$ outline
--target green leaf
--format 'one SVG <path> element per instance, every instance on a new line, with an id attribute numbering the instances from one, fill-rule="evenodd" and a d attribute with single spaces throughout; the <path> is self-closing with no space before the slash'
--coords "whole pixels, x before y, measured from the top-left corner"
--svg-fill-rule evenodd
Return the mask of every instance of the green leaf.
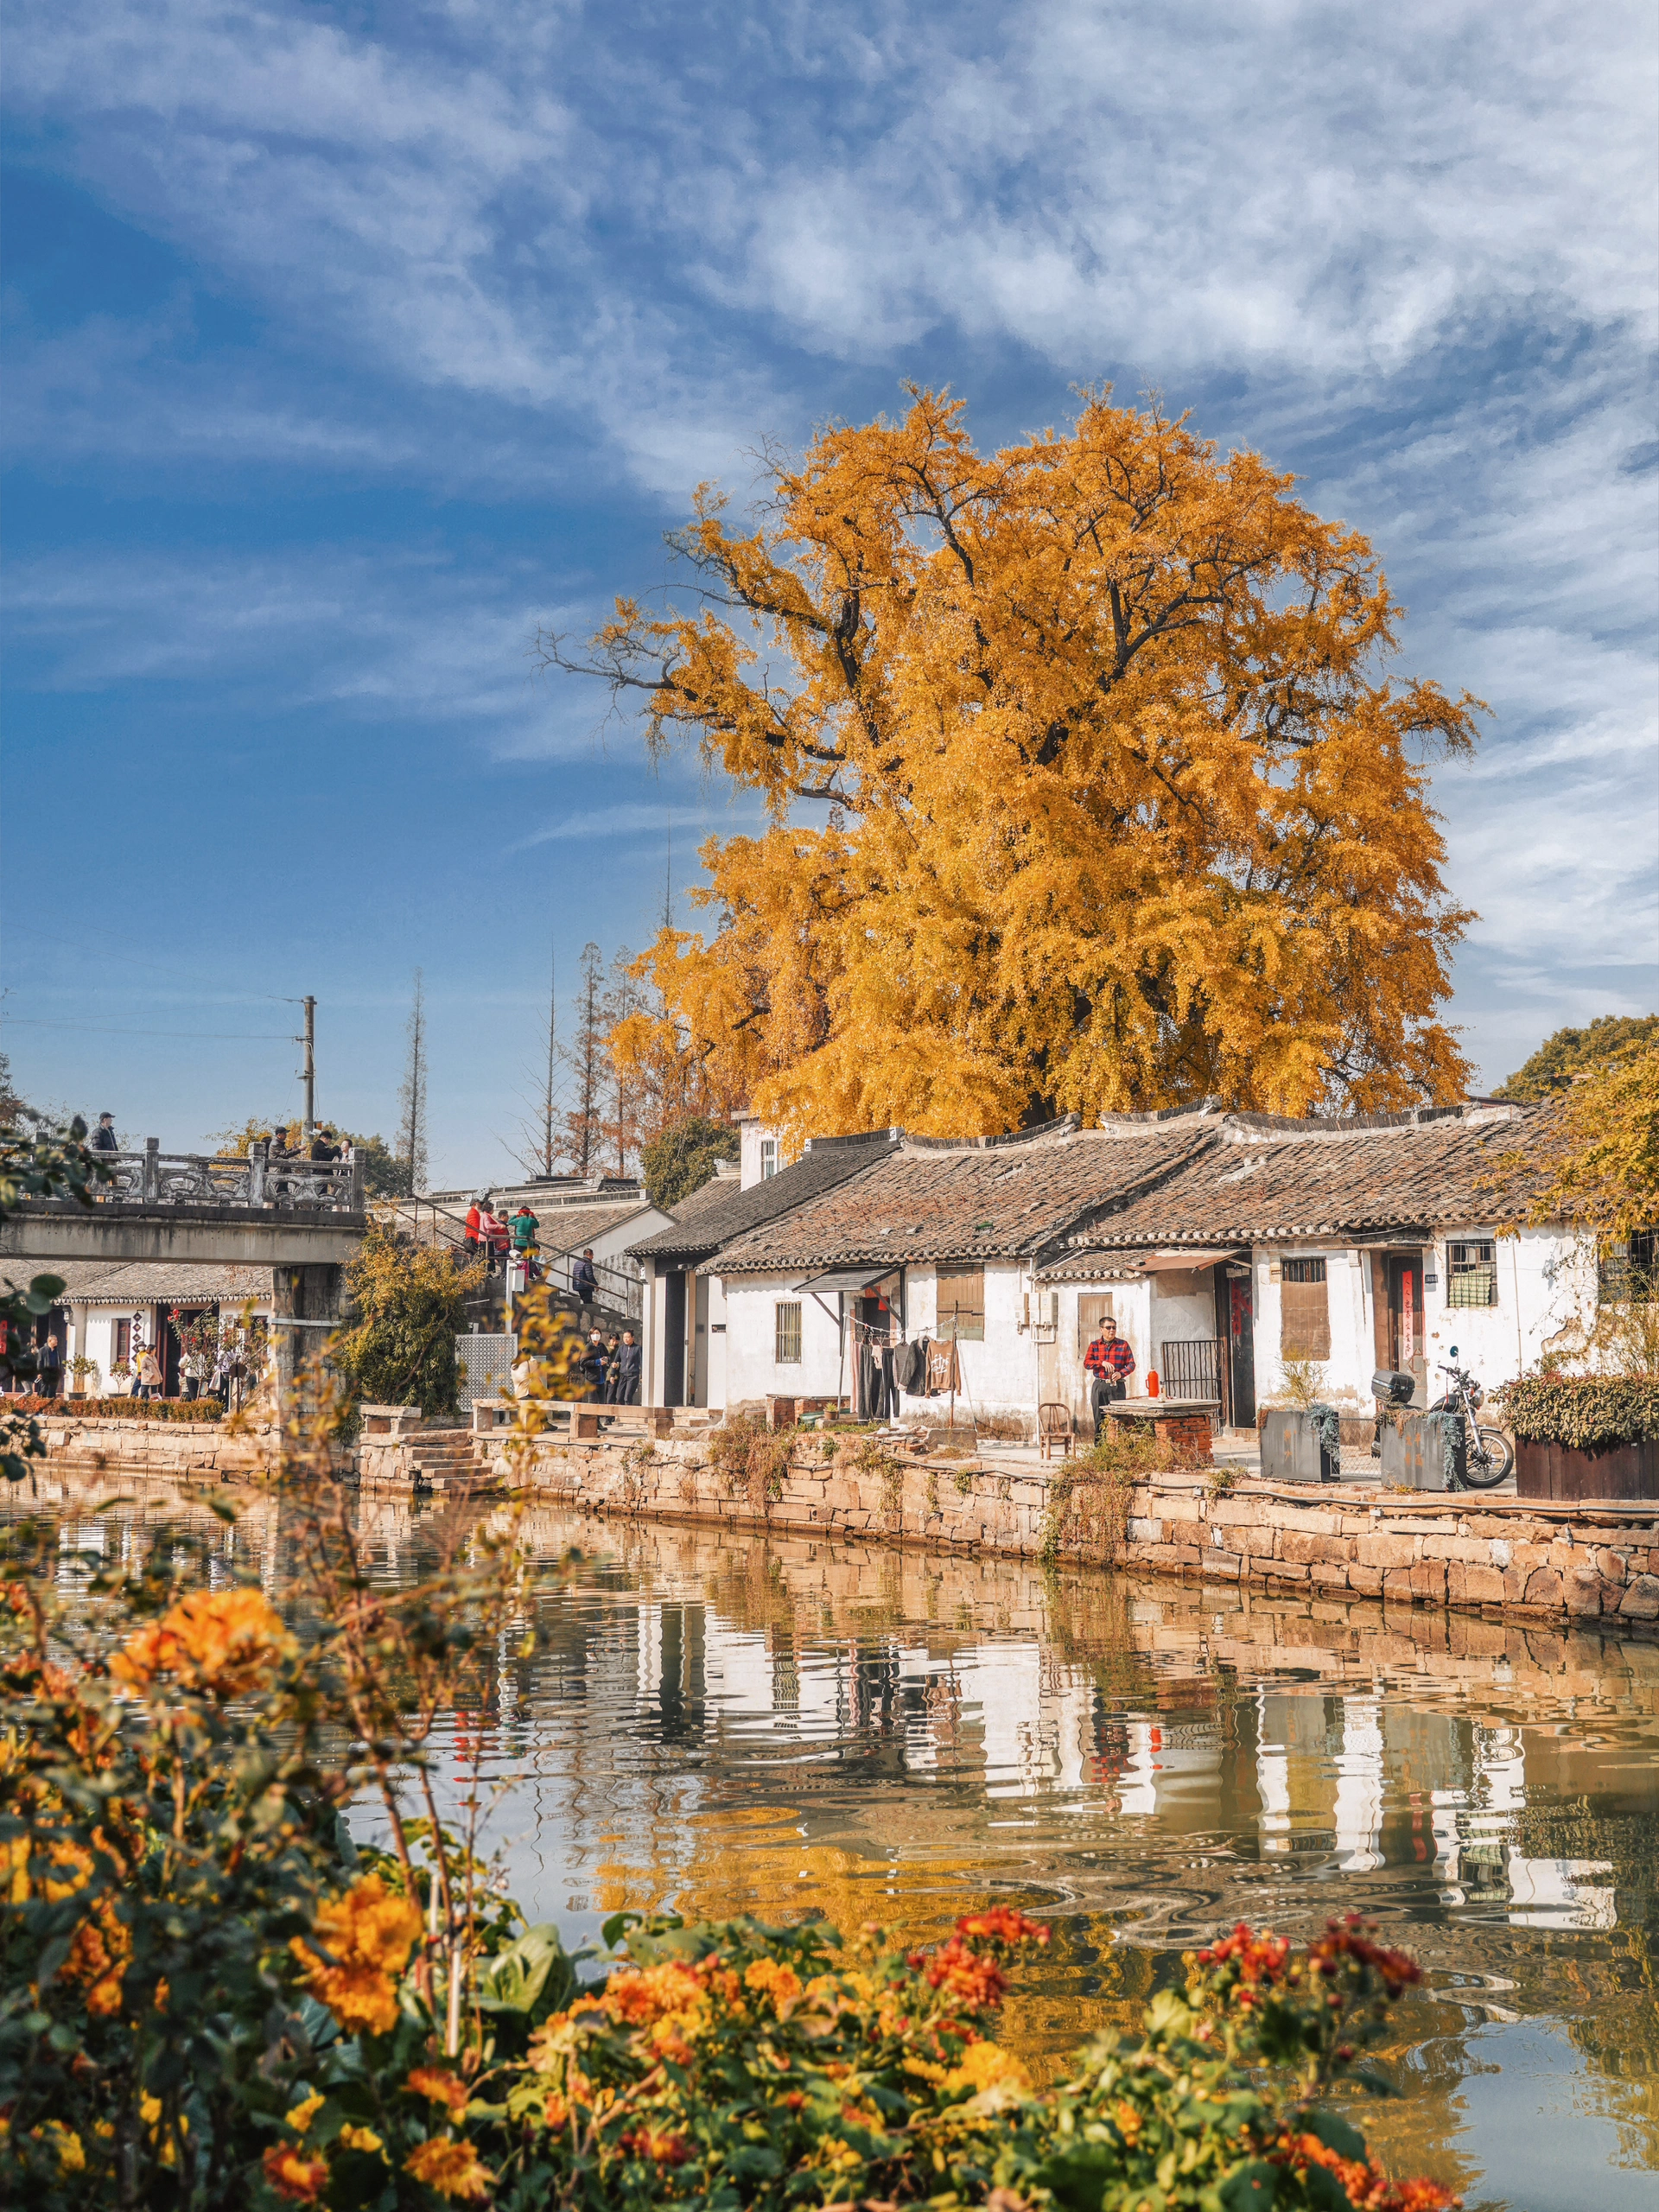
<path id="1" fill-rule="evenodd" d="M 1274 2202 L 1281 2171 L 1263 2160 L 1252 2160 L 1230 2175 L 1218 2193 L 1227 2212 L 1268 2212 Z"/>
<path id="2" fill-rule="evenodd" d="M 1363 2163 L 1370 2154 L 1362 2132 L 1341 2113 L 1319 2106 L 1300 2115 L 1300 2126 L 1328 2148 L 1346 2160 Z"/>
<path id="3" fill-rule="evenodd" d="M 484 2010 L 498 2006 L 530 2016 L 534 2022 L 566 2005 L 577 1990 L 577 1975 L 554 1923 L 543 1923 L 529 1929 L 512 1944 L 486 1962 L 478 1978 Z"/>

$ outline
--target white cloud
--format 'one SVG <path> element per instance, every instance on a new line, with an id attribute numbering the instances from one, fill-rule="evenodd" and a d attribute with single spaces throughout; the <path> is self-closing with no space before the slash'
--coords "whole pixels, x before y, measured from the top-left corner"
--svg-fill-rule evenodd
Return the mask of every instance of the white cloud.
<path id="1" fill-rule="evenodd" d="M 1311 499 L 1368 531 L 1411 608 L 1405 664 L 1484 693 L 1496 712 L 1479 760 L 1440 775 L 1456 893 L 1480 909 L 1459 1003 L 1497 1035 L 1546 970 L 1599 976 L 1654 955 L 1654 484 L 1622 464 L 1650 435 L 1656 44 L 1647 4 L 1422 0 L 1366 12 L 1324 0 L 1172 0 L 1152 10 L 1087 0 L 928 7 L 854 0 L 696 13 L 459 0 L 371 14 L 380 35 L 282 0 L 63 0 L 12 24 L 8 98 L 48 162 L 200 266 L 264 319 L 271 343 L 232 359 L 190 355 L 176 311 L 29 341 L 12 380 L 14 435 L 48 456 L 145 452 L 543 491 L 607 470 L 678 511 L 697 476 L 750 477 L 743 450 L 767 432 L 794 438 L 833 409 L 889 404 L 899 368 L 995 387 L 983 435 L 1055 418 L 1068 384 L 1114 371 L 1203 398 L 1199 427 L 1303 467 Z M 537 595 L 508 568 L 468 573 L 365 553 L 125 576 L 101 566 L 24 577 L 24 619 L 67 684 L 173 675 L 256 690 L 273 655 L 307 658 L 308 695 L 372 715 L 453 718 L 498 758 L 568 757 L 594 730 L 603 700 L 529 690 L 524 652 Z"/>

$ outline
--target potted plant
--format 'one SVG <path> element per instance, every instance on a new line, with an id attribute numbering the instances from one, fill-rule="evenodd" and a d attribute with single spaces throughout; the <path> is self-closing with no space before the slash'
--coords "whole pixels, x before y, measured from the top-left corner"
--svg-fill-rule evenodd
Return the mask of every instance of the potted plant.
<path id="1" fill-rule="evenodd" d="M 67 1370 L 71 1381 L 70 1395 L 78 1397 L 99 1395 L 100 1371 L 98 1362 L 84 1353 L 77 1353 L 67 1362 Z"/>
<path id="2" fill-rule="evenodd" d="M 1516 1488 L 1522 1497 L 1576 1500 L 1659 1497 L 1659 1375 L 1637 1373 L 1568 1375 L 1548 1370 L 1511 1382 L 1496 1395 L 1516 1440 Z"/>

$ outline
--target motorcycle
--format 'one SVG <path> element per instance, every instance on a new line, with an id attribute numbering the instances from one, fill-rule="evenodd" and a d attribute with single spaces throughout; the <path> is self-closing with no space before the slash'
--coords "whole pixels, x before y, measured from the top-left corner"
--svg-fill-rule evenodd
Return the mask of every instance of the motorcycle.
<path id="1" fill-rule="evenodd" d="M 1502 1431 L 1492 1426 L 1478 1426 L 1476 1416 L 1485 1398 L 1483 1389 L 1469 1372 L 1456 1365 L 1459 1347 L 1450 1346 L 1452 1365 L 1439 1362 L 1441 1372 L 1452 1378 L 1443 1394 L 1431 1403 L 1430 1412 L 1456 1412 L 1462 1416 L 1465 1442 L 1465 1464 L 1462 1485 L 1473 1490 L 1491 1490 L 1505 1480 L 1514 1469 L 1514 1449 Z"/>

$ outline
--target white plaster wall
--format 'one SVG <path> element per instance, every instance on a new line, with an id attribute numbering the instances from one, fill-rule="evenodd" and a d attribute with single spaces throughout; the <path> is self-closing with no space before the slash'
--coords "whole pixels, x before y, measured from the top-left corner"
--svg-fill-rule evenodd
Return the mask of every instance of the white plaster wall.
<path id="1" fill-rule="evenodd" d="M 1459 1363 L 1490 1387 L 1532 1368 L 1548 1344 L 1565 1330 L 1594 1321 L 1597 1294 L 1597 1270 L 1593 1241 L 1548 1229 L 1531 1229 L 1497 1240 L 1497 1304 L 1486 1308 L 1449 1307 L 1446 1243 L 1479 1233 L 1454 1228 L 1436 1235 L 1437 1288 L 1426 1294 L 1432 1395 L 1437 1395 L 1443 1380 L 1432 1363 L 1446 1360 L 1453 1343 L 1459 1350 Z"/>
<path id="2" fill-rule="evenodd" d="M 707 1338 L 706 1395 L 701 1402 L 711 1408 L 724 1408 L 728 1395 L 728 1313 L 723 1281 L 718 1277 L 704 1278 L 707 1285 Z"/>
<path id="3" fill-rule="evenodd" d="M 1158 1368 L 1163 1389 L 1170 1387 L 1164 1376 L 1164 1343 L 1214 1339 L 1217 1333 L 1212 1269 L 1154 1274 L 1150 1279 L 1147 1364 Z"/>
<path id="4" fill-rule="evenodd" d="M 1039 1294 L 1032 1287 L 1028 1268 L 1018 1262 L 989 1262 L 984 1268 L 985 1336 L 982 1342 L 964 1341 L 958 1344 L 958 1362 L 963 1386 L 962 1402 L 977 1414 L 1019 1418 L 1034 1430 L 1038 1397 L 1038 1356 L 1032 1330 L 1022 1328 L 1028 1290 L 1035 1310 Z M 906 1292 L 907 1334 L 932 1337 L 938 1325 L 938 1292 L 937 1270 L 927 1266 L 907 1270 Z M 920 1412 L 925 1401 L 907 1399 L 900 1402 L 905 1413 Z"/>
<path id="5" fill-rule="evenodd" d="M 776 1128 L 754 1117 L 744 1117 L 739 1123 L 740 1153 L 740 1187 L 746 1192 L 761 1180 L 761 1149 L 763 1139 L 778 1142 L 778 1164 L 780 1168 L 788 1164 Z"/>
<path id="6" fill-rule="evenodd" d="M 791 1277 L 779 1274 L 737 1276 L 725 1282 L 726 1339 L 726 1402 L 730 1405 L 773 1395 L 832 1397 L 851 1388 L 840 1356 L 838 1317 L 832 1297 L 821 1303 L 808 1294 L 798 1296 L 802 1310 L 802 1359 L 798 1363 L 777 1363 L 774 1303 L 794 1297 Z"/>
<path id="7" fill-rule="evenodd" d="M 1319 1256 L 1325 1259 L 1331 1346 L 1322 1393 L 1328 1402 L 1369 1410 L 1372 1403 L 1369 1382 L 1376 1365 L 1369 1255 L 1350 1248 L 1309 1243 L 1255 1249 L 1253 1271 L 1255 1387 L 1259 1403 L 1282 1395 L 1286 1385 L 1281 1352 L 1282 1319 L 1281 1270 L 1284 1259 Z"/>
<path id="8" fill-rule="evenodd" d="M 1145 1395 L 1144 1377 L 1155 1334 L 1150 1283 L 1142 1279 L 1129 1281 L 1070 1283 L 1059 1286 L 1059 1322 L 1054 1355 L 1055 1397 L 1069 1406 L 1076 1421 L 1084 1423 L 1090 1416 L 1091 1378 L 1084 1364 L 1084 1341 L 1080 1331 L 1079 1306 L 1084 1296 L 1109 1296 L 1117 1332 L 1128 1341 L 1136 1359 L 1136 1372 L 1129 1378 L 1128 1395 Z M 1046 1313 L 1051 1289 L 1042 1287 L 1043 1312 Z M 1039 1294 L 1033 1292 L 1033 1308 Z"/>
<path id="9" fill-rule="evenodd" d="M 1592 1242 L 1544 1228 L 1497 1239 L 1497 1304 L 1488 1307 L 1449 1306 L 1446 1243 L 1479 1237 L 1478 1229 L 1440 1230 L 1423 1249 L 1425 1273 L 1437 1280 L 1425 1289 L 1428 1397 L 1438 1396 L 1445 1381 L 1438 1368 L 1457 1344 L 1460 1363 L 1491 1387 L 1532 1367 L 1549 1343 L 1595 1313 L 1596 1265 Z M 1375 1305 L 1369 1253 L 1342 1246 L 1289 1245 L 1256 1249 L 1253 1260 L 1256 1385 L 1259 1402 L 1282 1395 L 1281 1268 L 1283 1259 L 1319 1255 L 1325 1259 L 1331 1347 L 1324 1393 L 1332 1402 L 1370 1408 L 1370 1378 L 1376 1364 Z"/>

